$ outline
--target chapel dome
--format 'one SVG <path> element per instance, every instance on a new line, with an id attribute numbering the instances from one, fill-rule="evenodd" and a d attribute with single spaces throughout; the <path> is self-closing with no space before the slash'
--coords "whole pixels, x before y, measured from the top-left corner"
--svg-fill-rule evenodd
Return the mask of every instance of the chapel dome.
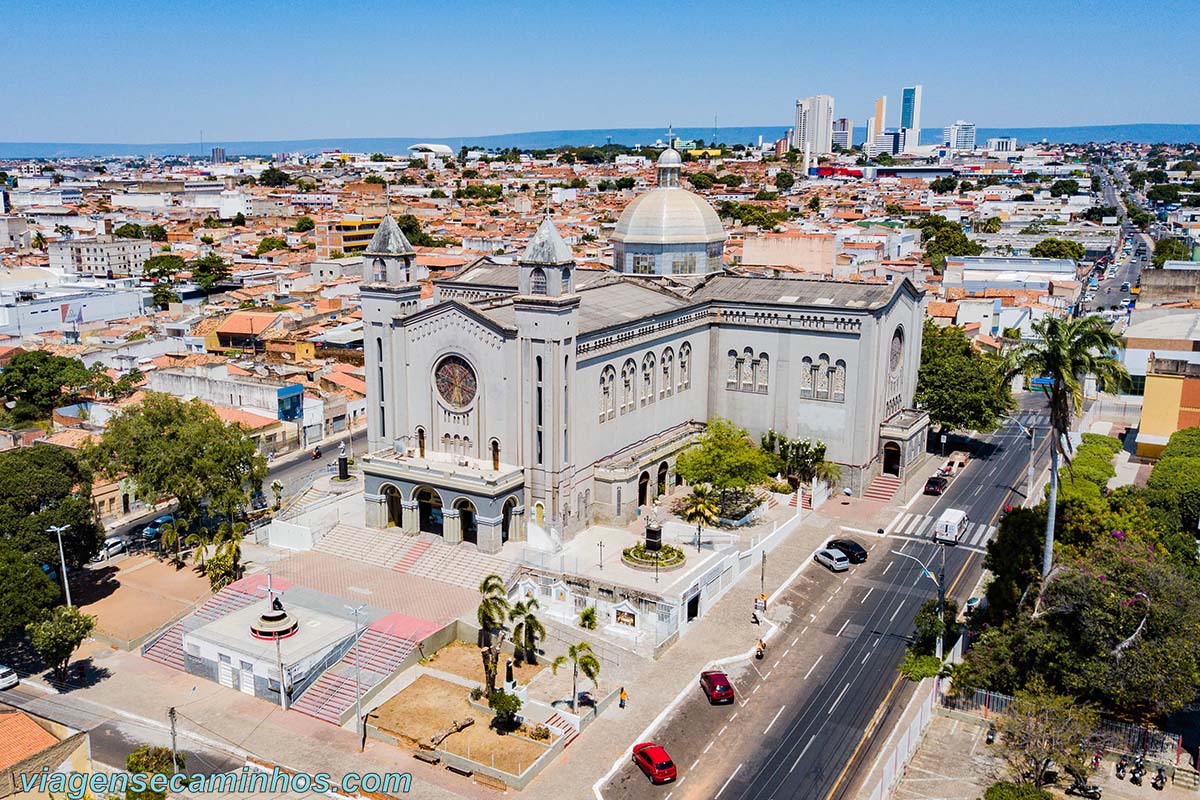
<path id="1" fill-rule="evenodd" d="M 678 186 L 660 186 L 637 197 L 624 209 L 617 222 L 612 238 L 615 242 L 640 244 L 714 243 L 726 241 L 727 235 L 716 211 L 704 198 Z"/>

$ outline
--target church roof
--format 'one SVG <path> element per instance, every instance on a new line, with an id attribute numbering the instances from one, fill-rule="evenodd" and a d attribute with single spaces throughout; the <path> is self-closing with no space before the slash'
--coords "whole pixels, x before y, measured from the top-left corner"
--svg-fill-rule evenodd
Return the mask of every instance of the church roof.
<path id="1" fill-rule="evenodd" d="M 574 257 L 570 248 L 562 238 L 550 217 L 545 216 L 521 257 L 520 263 L 525 264 L 555 266 L 573 263 Z"/>
<path id="2" fill-rule="evenodd" d="M 646 282 L 617 277 L 613 281 L 600 281 L 592 286 L 578 289 L 579 305 L 579 333 L 583 334 L 646 319 L 690 305 L 691 301 Z M 501 326 L 510 329 L 516 327 L 515 308 L 510 298 L 489 305 L 479 304 L 474 306 L 477 311 Z"/>
<path id="3" fill-rule="evenodd" d="M 370 243 L 364 251 L 364 255 L 415 255 L 415 250 L 391 215 L 386 215 L 381 222 Z"/>
<path id="4" fill-rule="evenodd" d="M 679 186 L 660 186 L 636 197 L 623 211 L 617 222 L 612 239 L 618 242 L 646 244 L 709 243 L 724 242 L 728 237 L 714 208 L 703 198 Z"/>
<path id="5" fill-rule="evenodd" d="M 889 302 L 898 290 L 897 284 L 853 282 L 787 277 L 750 277 L 722 274 L 713 277 L 693 293 L 692 301 L 724 301 L 750 303 L 762 303 L 849 310 L 871 310 L 881 308 Z"/>

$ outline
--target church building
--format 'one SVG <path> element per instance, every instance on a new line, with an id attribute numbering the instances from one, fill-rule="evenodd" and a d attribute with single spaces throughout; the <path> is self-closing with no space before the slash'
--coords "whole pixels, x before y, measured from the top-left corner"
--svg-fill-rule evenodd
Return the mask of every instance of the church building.
<path id="1" fill-rule="evenodd" d="M 482 259 L 449 278 L 434 281 L 432 298 L 422 300 L 414 250 L 388 217 L 365 252 L 362 305 L 368 401 L 368 455 L 362 458 L 368 525 L 430 532 L 495 553 L 510 539 L 549 551 L 591 523 L 624 523 L 678 482 L 674 464 L 712 416 L 726 417 L 756 436 L 770 428 L 791 438 L 815 438 L 827 443 L 827 457 L 843 467 L 839 490 L 858 494 L 880 473 L 899 475 L 924 452 L 929 416 L 911 409 L 921 345 L 924 294 L 908 281 L 873 283 L 738 275 L 721 267 L 726 232 L 707 201 L 679 186 L 680 155 L 670 147 L 659 157 L 659 185 L 630 203 L 615 226 L 613 271 L 578 270 L 569 247 L 547 215 L 515 265 Z"/>

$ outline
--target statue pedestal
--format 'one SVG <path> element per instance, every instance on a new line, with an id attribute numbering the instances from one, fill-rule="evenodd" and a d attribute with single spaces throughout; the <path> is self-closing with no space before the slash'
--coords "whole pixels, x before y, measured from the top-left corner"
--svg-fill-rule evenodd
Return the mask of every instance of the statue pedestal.
<path id="1" fill-rule="evenodd" d="M 345 481 L 349 479 L 348 459 L 345 455 L 340 455 L 337 460 L 338 480 Z"/>

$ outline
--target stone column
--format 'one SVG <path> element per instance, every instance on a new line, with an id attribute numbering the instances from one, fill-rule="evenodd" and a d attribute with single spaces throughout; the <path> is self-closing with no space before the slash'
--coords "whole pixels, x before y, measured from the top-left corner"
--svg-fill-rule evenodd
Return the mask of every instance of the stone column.
<path id="1" fill-rule="evenodd" d="M 402 529 L 405 534 L 416 534 L 420 532 L 419 523 L 419 505 L 416 501 L 402 500 Z"/>
<path id="2" fill-rule="evenodd" d="M 524 512 L 524 507 L 518 506 L 511 512 L 510 522 L 509 537 L 511 541 L 527 541 L 526 523 Z"/>
<path id="3" fill-rule="evenodd" d="M 446 542 L 451 543 L 458 543 L 462 541 L 461 526 L 459 511 L 455 509 L 449 509 L 443 508 L 443 537 Z"/>
<path id="4" fill-rule="evenodd" d="M 365 523 L 367 527 L 376 528 L 385 528 L 387 521 L 387 508 L 385 496 L 376 494 L 364 493 L 365 507 Z"/>
<path id="5" fill-rule="evenodd" d="M 477 545 L 480 552 L 491 554 L 499 552 L 502 546 L 502 516 L 492 517 L 486 517 L 476 516 L 477 536 Z"/>

